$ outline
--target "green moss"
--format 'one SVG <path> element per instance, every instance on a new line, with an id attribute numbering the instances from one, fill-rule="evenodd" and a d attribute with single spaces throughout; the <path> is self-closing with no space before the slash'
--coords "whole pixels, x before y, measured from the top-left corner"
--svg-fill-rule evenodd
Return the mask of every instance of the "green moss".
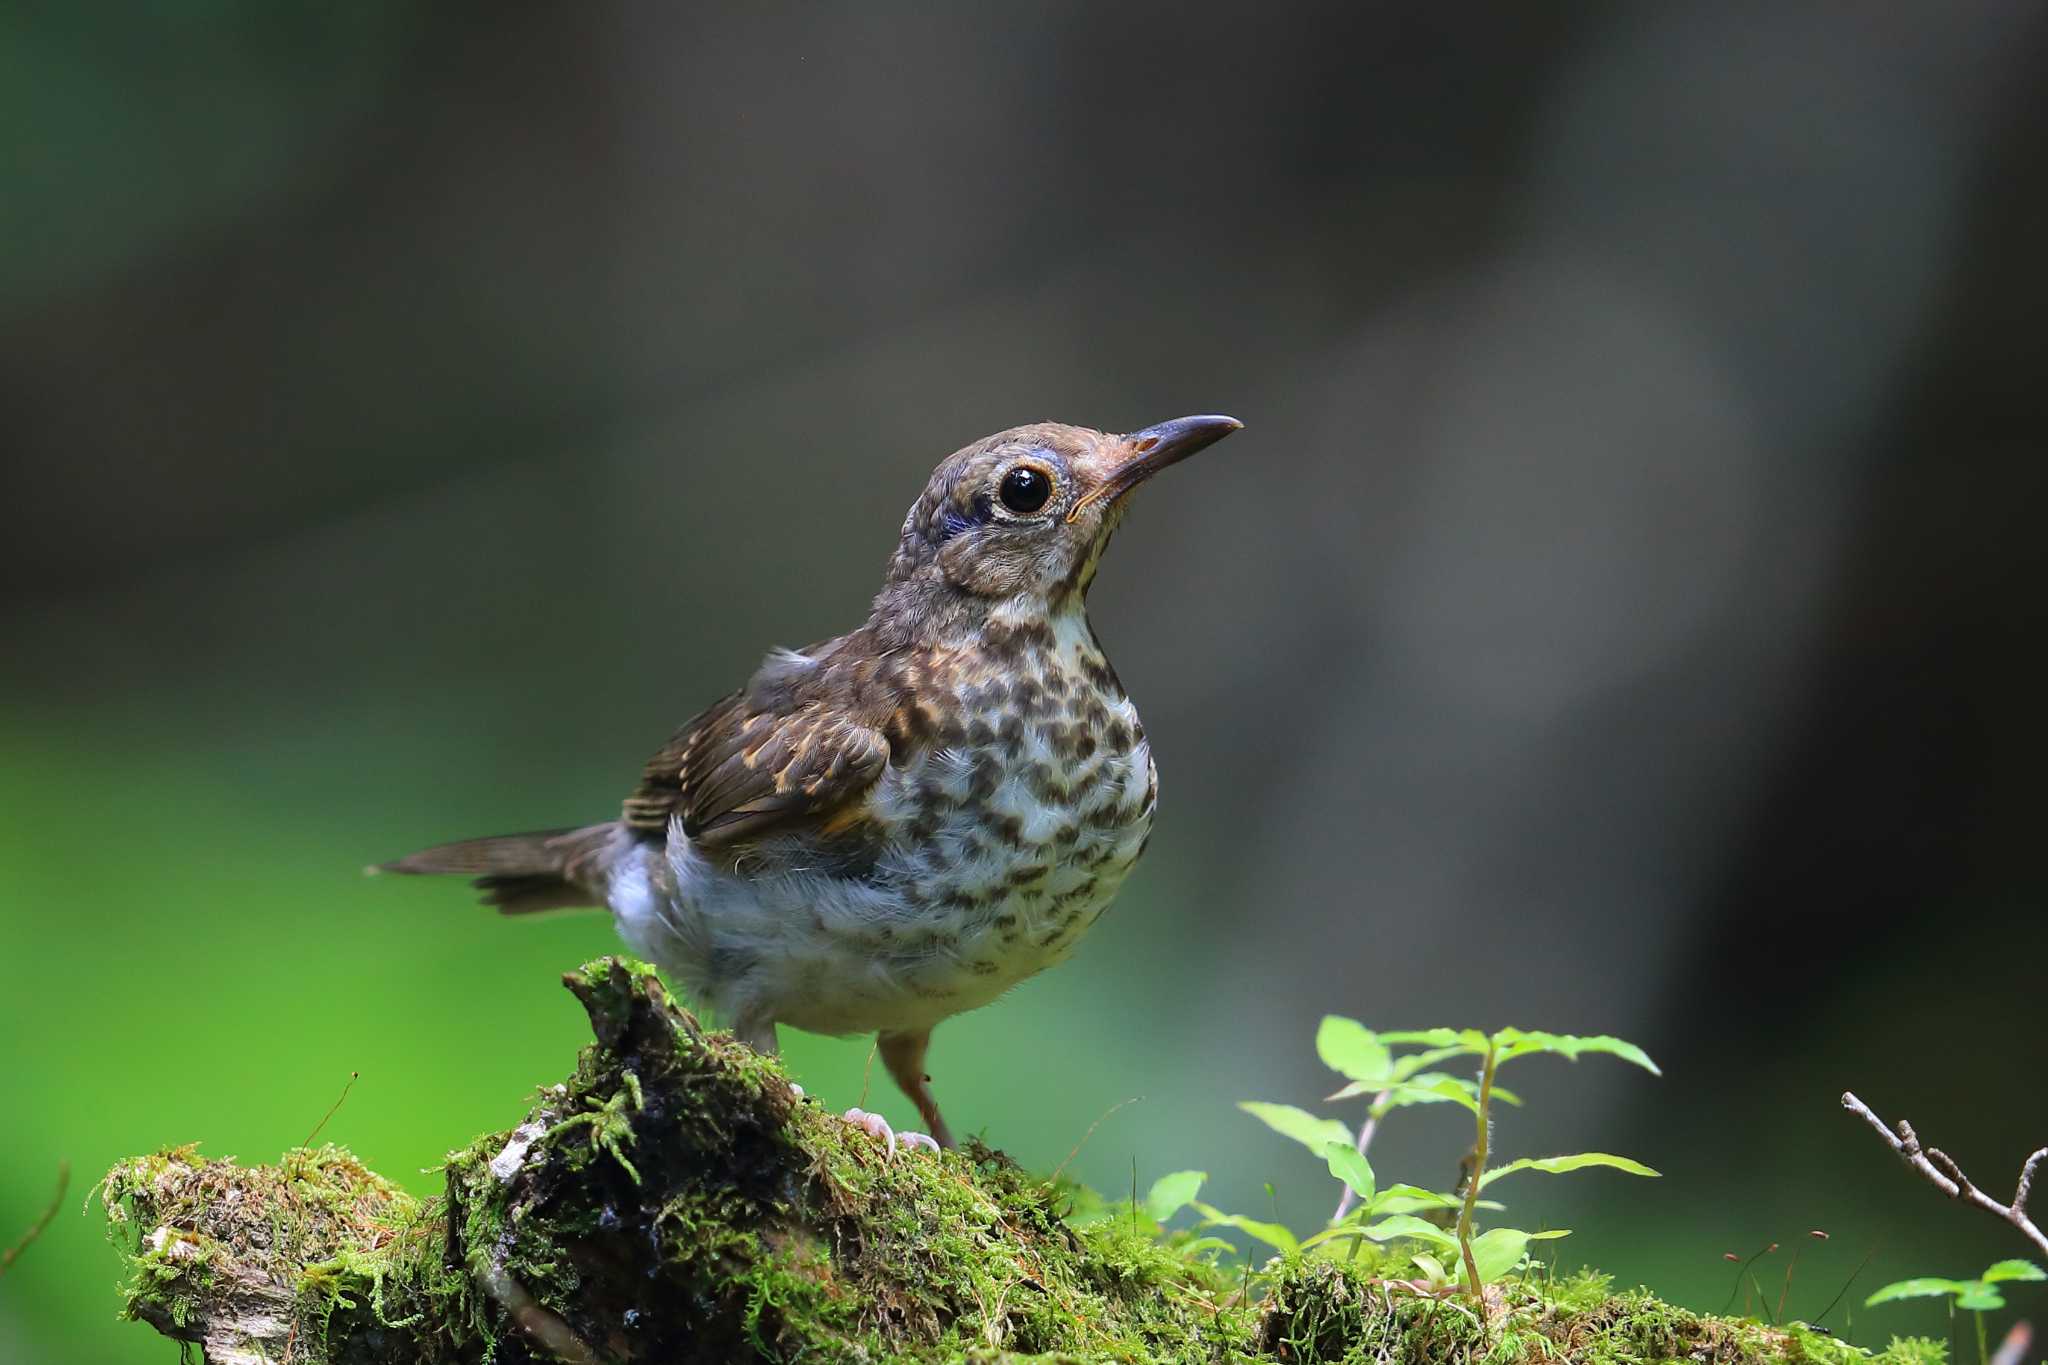
<path id="1" fill-rule="evenodd" d="M 125 1312 L 188 1338 L 207 1306 L 230 1298 L 249 1304 L 277 1303 L 288 1338 L 324 1343 L 338 1318 L 362 1313 L 367 1321 L 393 1328 L 459 1313 L 468 1285 L 441 1268 L 438 1203 L 419 1201 L 369 1170 L 344 1149 L 330 1145 L 288 1152 L 275 1167 L 245 1167 L 202 1156 L 188 1146 L 126 1161 L 111 1171 L 98 1189 L 113 1240 L 127 1255 L 131 1274 Z"/>
<path id="2" fill-rule="evenodd" d="M 1884 1352 L 1874 1358 L 1884 1365 L 1947 1365 L 1949 1353 L 1946 1342 L 1924 1337 L 1894 1337 Z"/>
<path id="3" fill-rule="evenodd" d="M 1486 1321 L 1463 1295 L 1425 1293 L 1400 1280 L 1361 1280 L 1335 1265 L 1311 1262 L 1287 1268 L 1269 1295 L 1255 1348 L 1278 1358 L 1310 1365 L 1468 1360 L 1493 1365 L 1529 1365 L 1562 1360 L 1578 1365 L 1644 1365 L 1677 1360 L 1721 1365 L 1942 1365 L 1939 1343 L 1899 1342 L 1876 1355 L 1801 1325 L 1776 1327 L 1752 1320 L 1694 1314 L 1639 1290 L 1613 1294 L 1608 1277 L 1589 1271 L 1559 1278 L 1507 1282 L 1489 1287 Z"/>
<path id="4" fill-rule="evenodd" d="M 700 1362 L 1285 1362 L 1635 1365 L 1682 1359 L 1705 1365 L 1943 1365 L 1933 1343 L 1901 1342 L 1877 1358 L 1807 1330 L 1698 1316 L 1588 1273 L 1493 1286 L 1484 1308 L 1411 1280 L 1402 1250 L 1356 1244 L 1274 1261 L 1258 1272 L 1214 1266 L 1215 1239 L 1166 1233 L 1132 1209 L 1035 1176 L 980 1144 L 940 1155 L 886 1151 L 863 1132 L 798 1097 L 776 1062 L 696 1025 L 644 966 L 602 959 L 564 978 L 588 1009 L 595 1038 L 566 1082 L 540 1090 L 522 1124 L 449 1155 L 443 1199 L 416 1201 L 335 1147 L 288 1154 L 276 1167 L 244 1168 L 179 1149 L 122 1163 L 101 1187 L 114 1235 L 130 1259 L 129 1313 L 182 1340 L 242 1348 L 219 1324 L 259 1335 L 260 1358 L 362 1363 L 537 1359 L 534 1330 L 570 1333 L 599 1358 Z"/>

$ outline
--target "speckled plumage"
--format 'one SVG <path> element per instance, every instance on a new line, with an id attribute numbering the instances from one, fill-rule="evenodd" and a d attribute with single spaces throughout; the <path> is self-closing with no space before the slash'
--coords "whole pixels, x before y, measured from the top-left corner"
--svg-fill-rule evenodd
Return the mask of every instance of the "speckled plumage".
<path id="1" fill-rule="evenodd" d="M 677 978 L 758 1047 L 773 1048 L 777 1023 L 830 1034 L 878 1033 L 886 1062 L 941 1141 L 949 1141 L 921 1068 L 930 1029 L 1063 959 L 1104 910 L 1147 844 L 1158 784 L 1145 729 L 1087 622 L 1085 596 L 1101 554 L 1137 482 L 1238 428 L 1232 418 L 1184 418 L 1123 437 L 1052 423 L 1016 428 L 968 445 L 941 463 L 909 513 L 868 621 L 851 633 L 800 651 L 773 651 L 750 681 L 685 725 L 650 761 L 617 821 L 581 829 L 448 844 L 387 865 L 397 871 L 478 873 L 489 900 L 512 913 L 582 904 L 608 905 L 624 941 Z"/>

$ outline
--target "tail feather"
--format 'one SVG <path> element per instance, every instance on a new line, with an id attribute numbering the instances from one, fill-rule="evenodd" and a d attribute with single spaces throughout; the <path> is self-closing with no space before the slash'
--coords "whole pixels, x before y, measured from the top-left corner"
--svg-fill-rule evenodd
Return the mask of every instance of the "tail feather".
<path id="1" fill-rule="evenodd" d="M 592 889 L 554 875 L 537 874 L 533 875 L 495 875 L 478 878 L 472 883 L 482 894 L 482 903 L 496 908 L 504 915 L 513 916 L 539 914 L 553 911 L 601 908 L 602 900 Z"/>
<path id="2" fill-rule="evenodd" d="M 478 838 L 434 846 L 373 867 L 370 871 L 414 875 L 446 874 L 471 875 L 484 903 L 512 916 L 552 910 L 601 907 L 604 902 L 599 880 L 603 874 L 596 856 L 608 844 L 616 826 L 610 824 Z"/>

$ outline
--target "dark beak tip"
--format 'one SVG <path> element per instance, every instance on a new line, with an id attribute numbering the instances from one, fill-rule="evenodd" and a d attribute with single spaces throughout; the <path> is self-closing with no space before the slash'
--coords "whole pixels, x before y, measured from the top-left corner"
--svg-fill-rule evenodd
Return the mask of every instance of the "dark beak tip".
<path id="1" fill-rule="evenodd" d="M 1156 424 L 1146 430 L 1155 432 L 1172 429 L 1188 433 L 1213 433 L 1219 437 L 1244 428 L 1244 423 L 1231 416 L 1219 414 L 1195 414 Z"/>
<path id="2" fill-rule="evenodd" d="M 1244 424 L 1235 418 L 1219 414 L 1201 414 L 1172 419 L 1132 433 L 1126 438 L 1141 459 L 1164 466 L 1192 454 L 1243 428 Z"/>

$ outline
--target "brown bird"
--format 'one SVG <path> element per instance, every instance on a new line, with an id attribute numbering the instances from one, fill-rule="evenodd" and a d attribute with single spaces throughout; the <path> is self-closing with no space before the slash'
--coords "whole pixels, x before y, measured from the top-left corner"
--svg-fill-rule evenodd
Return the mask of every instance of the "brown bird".
<path id="1" fill-rule="evenodd" d="M 1242 426 L 1229 416 L 1188 416 L 1119 436 L 1053 422 L 1017 427 L 974 442 L 942 461 L 908 514 L 868 620 L 853 632 L 797 651 L 772 651 L 751 680 L 682 727 L 652 759 L 618 819 L 585 827 L 447 843 L 384 865 L 389 872 L 473 874 L 487 901 L 509 915 L 570 907 L 609 907 L 622 939 L 732 1023 L 739 1038 L 773 1053 L 778 1023 L 832 1035 L 876 1033 L 883 1062 L 932 1130 L 904 1141 L 953 1145 L 923 1069 L 932 1028 L 1065 958 L 1104 910 L 1145 847 L 1153 821 L 1157 775 L 1143 726 L 1086 619 L 1085 596 L 1133 488 Z M 854 1109 L 850 1116 L 894 1146 L 897 1138 L 879 1118 Z"/>

